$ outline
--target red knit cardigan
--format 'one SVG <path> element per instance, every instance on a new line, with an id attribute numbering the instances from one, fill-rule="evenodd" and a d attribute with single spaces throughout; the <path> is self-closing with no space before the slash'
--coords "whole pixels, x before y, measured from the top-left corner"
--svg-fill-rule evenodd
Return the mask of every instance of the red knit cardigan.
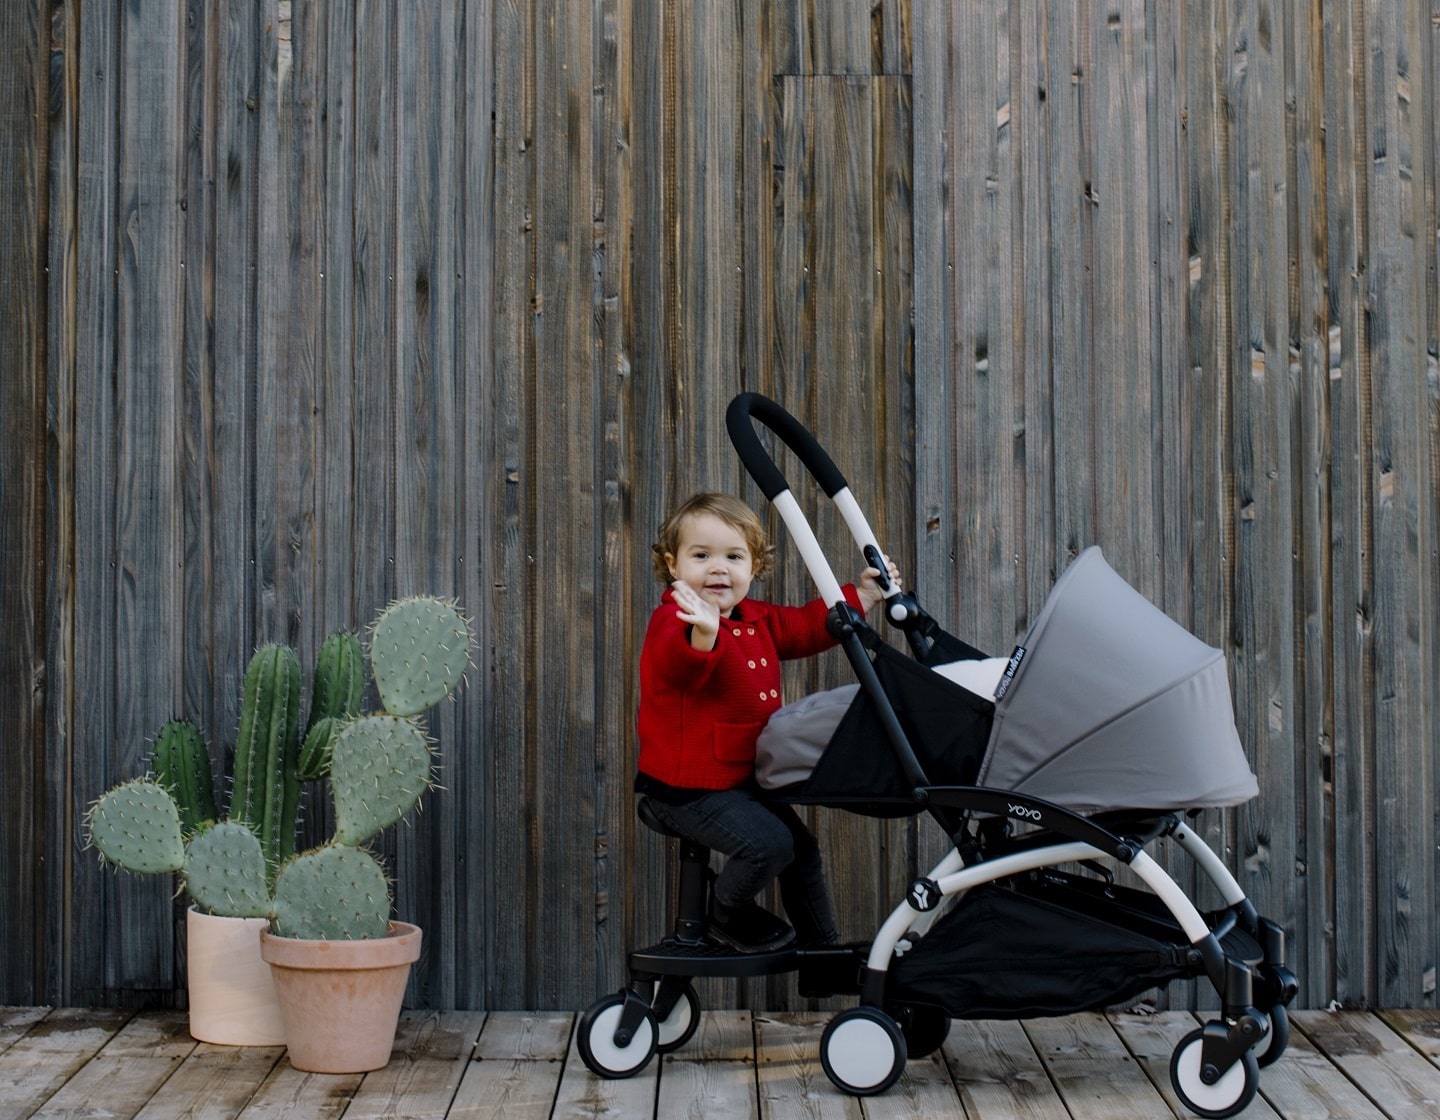
<path id="1" fill-rule="evenodd" d="M 640 658 L 640 698 L 637 722 L 640 772 L 671 786 L 688 789 L 730 789 L 745 784 L 753 775 L 756 741 L 768 718 L 782 705 L 780 661 L 807 657 L 837 644 L 824 627 L 828 609 L 820 598 L 795 608 L 745 598 L 727 618 L 722 618 L 715 648 L 702 652 L 690 646 L 688 625 L 677 617 L 673 593 L 667 588 L 649 623 Z M 842 589 L 850 605 L 861 607 L 854 585 Z"/>

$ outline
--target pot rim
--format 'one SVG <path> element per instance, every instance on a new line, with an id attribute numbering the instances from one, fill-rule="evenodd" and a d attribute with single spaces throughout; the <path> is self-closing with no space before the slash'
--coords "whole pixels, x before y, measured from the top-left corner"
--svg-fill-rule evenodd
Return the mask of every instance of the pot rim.
<path id="1" fill-rule="evenodd" d="M 261 957 L 273 966 L 304 969 L 357 969 L 384 968 L 412 964 L 419 958 L 422 938 L 422 928 L 410 923 L 391 920 L 384 938 L 346 940 L 306 939 L 281 937 L 266 929 L 260 931 Z"/>

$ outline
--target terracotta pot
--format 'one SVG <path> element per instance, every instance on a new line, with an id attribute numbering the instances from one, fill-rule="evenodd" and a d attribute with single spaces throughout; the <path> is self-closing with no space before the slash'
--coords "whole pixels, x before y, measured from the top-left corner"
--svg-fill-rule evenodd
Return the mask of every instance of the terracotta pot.
<path id="1" fill-rule="evenodd" d="M 422 933 L 418 926 L 391 921 L 387 937 L 365 940 L 312 940 L 277 937 L 265 929 L 260 935 L 261 956 L 270 966 L 283 1017 L 290 1062 L 298 1070 L 321 1073 L 355 1073 L 383 1068 L 389 1061 L 411 964 L 419 957 Z"/>
<path id="2" fill-rule="evenodd" d="M 228 1045 L 276 1046 L 285 1044 L 284 1025 L 270 970 L 260 955 L 260 933 L 269 925 L 266 918 L 244 918 L 208 915 L 191 907 L 187 913 L 187 962 L 190 1034 L 199 1041 Z"/>

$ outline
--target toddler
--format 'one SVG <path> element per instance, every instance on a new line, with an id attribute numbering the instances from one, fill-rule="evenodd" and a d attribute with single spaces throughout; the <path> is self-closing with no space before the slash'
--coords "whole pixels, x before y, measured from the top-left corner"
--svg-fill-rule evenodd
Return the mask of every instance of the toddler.
<path id="1" fill-rule="evenodd" d="M 816 841 L 792 806 L 767 799 L 754 780 L 756 741 L 768 718 L 782 705 L 780 661 L 813 655 L 836 644 L 824 625 L 829 610 L 820 598 L 798 607 L 775 605 L 747 597 L 753 581 L 768 571 L 774 551 L 755 512 L 742 502 L 725 494 L 701 493 L 689 499 L 667 519 L 652 550 L 655 575 L 669 585 L 650 621 L 641 652 L 636 791 L 649 797 L 656 815 L 671 828 L 728 857 L 713 886 L 709 927 L 712 937 L 742 952 L 777 951 L 797 938 L 804 945 L 834 944 L 839 935 Z M 856 585 L 843 588 L 846 601 L 866 613 L 882 599 L 878 569 L 865 568 Z M 795 928 L 755 903 L 755 896 L 777 875 L 784 908 Z M 898 569 L 887 559 L 888 577 L 899 586 Z"/>

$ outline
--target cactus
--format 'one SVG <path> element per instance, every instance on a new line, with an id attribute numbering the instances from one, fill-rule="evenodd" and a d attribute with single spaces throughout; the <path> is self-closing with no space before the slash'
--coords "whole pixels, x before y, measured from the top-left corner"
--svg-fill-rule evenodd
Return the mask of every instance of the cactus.
<path id="1" fill-rule="evenodd" d="M 391 900 L 383 871 L 373 856 L 355 847 L 411 811 L 432 783 L 433 751 L 415 717 L 452 692 L 468 666 L 471 632 L 456 604 L 427 596 L 397 601 L 382 613 L 372 629 L 370 662 L 386 714 L 357 717 L 365 689 L 363 652 L 354 634 L 333 633 L 322 646 L 313 679 L 311 710 L 303 746 L 299 741 L 300 666 L 296 652 L 281 645 L 262 645 L 247 668 L 235 754 L 234 786 L 227 821 L 216 824 L 208 755 L 196 728 L 179 720 L 165 726 L 156 742 L 156 781 L 128 781 L 95 801 L 86 820 L 92 843 L 108 862 L 140 872 L 179 872 L 196 905 L 212 914 L 270 917 L 277 934 L 298 937 L 361 938 L 384 936 Z M 331 844 L 298 857 L 294 855 L 301 778 L 329 773 L 338 828 Z"/>
<path id="2" fill-rule="evenodd" d="M 163 787 L 153 782 L 137 779 L 115 787 L 96 801 L 87 814 L 86 823 L 90 842 L 107 862 L 137 873 L 159 873 L 178 871 L 184 860 L 180 815 L 173 798 Z"/>
<path id="3" fill-rule="evenodd" d="M 400 716 L 416 716 L 448 696 L 461 680 L 469 662 L 469 650 L 472 639 L 468 624 L 456 605 L 430 596 L 401 599 L 385 608 L 372 629 L 370 654 L 372 671 L 385 712 Z"/>
<path id="4" fill-rule="evenodd" d="M 157 736 L 152 761 L 156 782 L 170 792 L 178 809 L 182 834 L 190 835 L 218 817 L 215 801 L 210 757 L 199 730 L 189 721 L 173 720 L 163 726 Z"/>
<path id="5" fill-rule="evenodd" d="M 260 840 L 245 825 L 225 821 L 195 836 L 186 848 L 183 875 L 185 886 L 198 906 L 209 913 L 240 917 L 262 917 L 270 915 L 271 905 L 267 867 Z"/>
<path id="6" fill-rule="evenodd" d="M 298 763 L 299 777 L 306 781 L 319 779 L 328 773 L 334 738 L 342 723 L 360 712 L 366 683 L 363 647 L 355 635 L 346 631 L 339 631 L 326 638 L 320 649 L 313 676 L 312 696 L 308 721 Z"/>
<path id="7" fill-rule="evenodd" d="M 260 840 L 267 861 L 273 869 L 294 854 L 299 791 L 297 735 L 299 720 L 300 674 L 299 659 L 291 648 L 267 643 L 254 654 L 246 673 L 235 759 L 235 784 L 228 818 L 250 825 Z"/>
<path id="8" fill-rule="evenodd" d="M 336 814 L 336 841 L 350 845 L 362 843 L 403 817 L 416 805 L 431 783 L 432 755 L 424 733 L 413 721 L 393 716 L 367 716 L 348 723 L 336 738 L 331 767 L 331 785 Z"/>
<path id="9" fill-rule="evenodd" d="M 359 939 L 382 937 L 387 931 L 391 899 L 388 882 L 380 865 L 368 852 L 340 844 L 331 844 L 296 857 L 283 867 L 276 881 L 272 927 L 275 935 L 294 938 Z"/>

